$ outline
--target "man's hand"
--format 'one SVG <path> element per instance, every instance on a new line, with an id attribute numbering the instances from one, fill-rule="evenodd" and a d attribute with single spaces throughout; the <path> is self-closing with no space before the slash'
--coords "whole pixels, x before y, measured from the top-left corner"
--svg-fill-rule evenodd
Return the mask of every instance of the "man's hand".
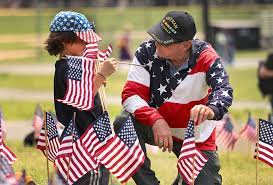
<path id="1" fill-rule="evenodd" d="M 212 109 L 209 107 L 205 105 L 203 105 L 199 104 L 201 105 L 196 105 L 191 109 L 190 114 L 190 119 L 194 121 L 195 124 L 199 124 L 203 122 L 208 119 L 213 119 L 215 115 Z"/>
<path id="2" fill-rule="evenodd" d="M 173 141 L 171 131 L 169 126 L 165 120 L 163 119 L 159 119 L 154 123 L 152 128 L 153 130 L 154 136 L 154 140 L 156 145 L 159 146 L 160 149 L 163 148 L 163 152 L 165 152 L 168 147 L 168 151 L 171 152 L 173 147 Z"/>

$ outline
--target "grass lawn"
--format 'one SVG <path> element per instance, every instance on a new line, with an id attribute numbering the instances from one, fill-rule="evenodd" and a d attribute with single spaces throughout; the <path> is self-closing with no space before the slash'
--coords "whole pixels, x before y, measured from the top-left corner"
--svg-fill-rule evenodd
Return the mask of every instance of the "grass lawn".
<path id="1" fill-rule="evenodd" d="M 97 31 L 112 30 L 119 29 L 121 25 L 129 22 L 134 25 L 134 30 L 145 30 L 158 21 L 164 16 L 166 12 L 173 10 L 182 10 L 190 12 L 195 19 L 198 30 L 202 31 L 202 11 L 201 6 L 193 5 L 194 6 L 168 7 L 129 7 L 125 9 L 113 8 L 69 8 L 72 10 L 82 12 L 91 20 L 96 22 Z M 38 12 L 34 9 L 19 9 L 15 11 L 11 11 L 8 9 L 1 9 L 0 21 L 2 25 L 2 29 L 0 30 L 0 34 L 16 34 L 33 33 L 40 30 L 42 32 L 48 32 L 48 26 L 54 15 L 62 9 L 58 8 L 52 9 L 48 8 L 43 8 L 38 18 Z M 273 8 L 271 5 L 263 6 L 253 5 L 245 6 L 239 6 L 210 6 L 210 16 L 212 20 L 221 19 L 231 19 L 235 20 L 242 19 L 256 19 L 262 10 Z M 11 26 L 11 21 L 19 29 L 15 29 Z"/>
<path id="2" fill-rule="evenodd" d="M 246 153 L 232 152 L 226 153 L 221 151 L 220 156 L 221 164 L 222 168 L 220 172 L 223 178 L 223 185 L 255 185 L 255 175 L 256 161 L 251 157 L 253 156 Z M 26 168 L 27 173 L 33 177 L 37 184 L 45 184 L 47 179 L 46 166 L 46 162 L 45 158 L 42 153 L 36 149 L 28 147 L 24 148 L 21 141 L 7 141 L 6 143 L 15 154 L 17 155 L 18 159 L 14 164 L 15 171 L 19 171 Z M 158 177 L 163 185 L 171 184 L 177 173 L 176 168 L 176 164 L 177 160 L 173 154 L 163 153 L 159 151 L 157 154 L 149 153 L 152 163 L 152 168 L 156 173 Z M 258 162 L 258 180 L 259 184 L 264 185 L 271 185 L 273 181 L 272 168 L 266 165 L 261 162 Z M 127 185 L 134 185 L 134 183 L 131 179 Z M 118 185 L 119 183 L 114 180 L 114 184 Z"/>
<path id="3" fill-rule="evenodd" d="M 12 101 L 0 100 L 0 105 L 3 111 L 4 117 L 4 119 L 8 121 L 25 120 L 29 120 L 33 119 L 34 111 L 37 104 L 38 103 L 40 104 L 43 110 L 55 112 L 54 106 L 54 102 L 45 102 L 25 101 Z M 108 111 L 112 122 L 116 116 L 119 114 L 122 109 L 121 105 L 112 104 L 108 104 Z"/>
<path id="4" fill-rule="evenodd" d="M 256 75 L 257 70 L 255 68 L 243 69 L 234 69 L 230 68 L 227 70 L 229 75 L 231 85 L 234 89 L 234 99 L 242 101 L 261 101 L 262 97 L 258 89 L 257 84 L 257 73 Z M 40 90 L 48 91 L 52 91 L 53 85 L 53 75 L 42 76 L 28 75 L 1 74 L 0 75 L 0 87 L 5 88 L 15 88 L 27 90 L 33 90 L 42 91 Z M 108 78 L 107 82 L 106 91 L 108 95 L 120 96 L 120 94 L 127 78 L 127 72 L 117 72 Z"/>

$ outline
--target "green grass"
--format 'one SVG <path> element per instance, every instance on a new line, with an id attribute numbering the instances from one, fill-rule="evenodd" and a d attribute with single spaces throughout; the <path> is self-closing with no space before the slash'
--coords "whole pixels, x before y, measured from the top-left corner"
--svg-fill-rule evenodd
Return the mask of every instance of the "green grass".
<path id="1" fill-rule="evenodd" d="M 227 70 L 230 78 L 230 83 L 234 90 L 234 100 L 247 101 L 261 101 L 262 99 L 262 97 L 258 89 L 257 82 L 257 69 L 253 68 L 245 69 L 234 69 L 230 68 Z"/>
<path id="2" fill-rule="evenodd" d="M 53 102 L 40 102 L 22 101 L 10 101 L 2 100 L 1 102 L 1 106 L 3 111 L 4 117 L 8 124 L 9 119 L 10 120 L 29 120 L 33 119 L 34 111 L 37 103 L 39 103 L 41 106 L 43 110 L 50 111 L 54 110 L 54 107 Z"/>
<path id="3" fill-rule="evenodd" d="M 256 121 L 257 123 L 258 118 L 262 118 L 263 119 L 268 120 L 269 109 L 268 111 L 266 108 L 262 109 L 258 109 L 254 107 L 250 107 L 245 109 L 235 109 L 231 107 L 229 110 L 230 115 L 236 120 L 236 123 L 239 128 L 242 128 L 243 126 L 247 121 L 248 117 L 248 113 L 250 112 L 253 119 L 257 120 Z"/>
<path id="4" fill-rule="evenodd" d="M 223 185 L 255 185 L 256 163 L 252 156 L 246 153 L 232 152 L 226 153 L 221 151 L 220 156 L 221 163 L 222 169 L 221 167 L 220 173 L 223 178 Z M 6 143 L 9 148 L 17 155 L 18 159 L 13 166 L 15 171 L 19 171 L 23 169 L 26 169 L 27 174 L 32 176 L 35 181 L 39 184 L 45 184 L 47 179 L 46 166 L 46 162 L 45 158 L 41 152 L 34 148 L 24 147 L 23 146 L 21 141 L 7 141 Z M 171 184 L 171 183 L 176 176 L 177 175 L 176 166 L 177 159 L 173 154 L 163 153 L 159 151 L 157 154 L 149 153 L 152 163 L 152 168 L 163 185 Z M 258 183 L 264 185 L 268 185 L 272 184 L 273 180 L 272 172 L 272 168 L 262 162 L 258 162 Z M 134 185 L 134 183 L 131 179 L 127 185 Z M 50 162 L 50 171 L 52 165 Z M 114 183 L 115 185 L 120 184 L 118 183 Z"/>
<path id="5" fill-rule="evenodd" d="M 264 50 L 240 50 L 242 51 L 237 51 L 236 54 L 236 58 L 240 59 L 241 58 L 248 58 L 246 59 L 255 58 L 260 58 L 265 59 L 267 57 L 268 51 Z M 239 59 L 238 61 L 240 61 Z"/>
<path id="6" fill-rule="evenodd" d="M 118 30 L 124 24 L 129 22 L 134 25 L 134 30 L 145 30 L 158 21 L 170 10 L 184 10 L 190 12 L 195 19 L 199 31 L 203 29 L 202 22 L 202 11 L 201 6 L 192 5 L 194 6 L 168 7 L 129 7 L 125 9 L 111 8 L 72 8 L 72 10 L 84 13 L 90 21 L 95 21 L 97 29 L 99 32 L 107 30 Z M 39 31 L 39 30 L 44 33 L 49 31 L 49 26 L 50 22 L 54 16 L 61 9 L 55 9 L 43 8 L 39 17 L 37 17 L 38 13 L 35 9 L 19 10 L 12 14 L 6 13 L 6 16 L 0 16 L 1 27 L 0 34 L 18 34 L 33 33 Z M 266 6 L 244 5 L 246 6 L 214 6 L 210 7 L 210 16 L 212 21 L 218 19 L 232 19 L 236 20 L 241 19 L 253 19 L 257 18 L 259 13 L 263 10 L 272 8 L 271 4 Z M 15 24 L 17 28 L 14 28 Z"/>
<path id="7" fill-rule="evenodd" d="M 12 42 L 7 42 L 3 43 L 0 43 L 0 51 L 11 50 L 20 50 L 31 49 L 35 49 L 33 45 L 32 47 L 29 43 L 23 43 L 21 42 L 20 44 Z"/>
<path id="8" fill-rule="evenodd" d="M 3 111 L 5 121 L 6 119 L 8 124 L 9 121 L 24 120 L 29 120 L 33 119 L 34 111 L 37 104 L 38 103 L 40 104 L 43 110 L 55 112 L 54 106 L 54 102 L 44 102 L 24 101 L 12 101 L 2 100 L 0 101 L 0 105 Z M 108 111 L 112 122 L 113 121 L 114 121 L 115 116 L 117 116 L 120 112 L 122 108 L 121 105 L 109 104 L 108 105 Z"/>
<path id="9" fill-rule="evenodd" d="M 53 74 L 52 76 L 48 76 L 30 75 L 20 75 L 10 74 L 4 73 L 6 74 L 0 74 L 0 87 L 3 88 L 3 87 L 8 88 L 14 88 L 24 90 L 31 90 L 36 91 L 34 90 L 40 91 L 44 90 L 49 91 L 53 91 Z"/>

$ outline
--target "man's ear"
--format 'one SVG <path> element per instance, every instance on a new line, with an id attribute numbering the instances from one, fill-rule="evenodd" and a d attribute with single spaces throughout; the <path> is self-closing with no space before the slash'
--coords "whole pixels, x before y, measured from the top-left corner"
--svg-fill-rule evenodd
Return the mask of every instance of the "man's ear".
<path id="1" fill-rule="evenodd" d="M 192 44 L 192 41 L 190 40 L 188 41 L 184 41 L 183 46 L 184 46 L 186 50 L 191 48 Z"/>

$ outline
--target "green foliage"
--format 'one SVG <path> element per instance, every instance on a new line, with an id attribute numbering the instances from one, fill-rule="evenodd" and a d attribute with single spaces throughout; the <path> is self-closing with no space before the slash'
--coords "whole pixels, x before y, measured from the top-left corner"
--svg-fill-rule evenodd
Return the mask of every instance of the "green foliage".
<path id="1" fill-rule="evenodd" d="M 223 178 L 223 185 L 255 185 L 256 164 L 256 160 L 253 159 L 253 154 L 244 153 L 240 152 L 221 152 L 220 155 L 221 164 L 222 168 L 221 167 L 220 173 Z M 27 174 L 32 176 L 35 181 L 39 184 L 45 184 L 47 180 L 46 162 L 45 158 L 42 153 L 38 149 L 27 147 L 23 147 L 22 141 L 7 141 L 6 143 L 17 156 L 18 160 L 13 164 L 15 171 L 19 171 L 23 169 L 26 169 Z M 160 150 L 157 154 L 149 153 L 152 163 L 152 168 L 161 182 L 161 184 L 169 184 L 173 181 L 177 174 L 176 164 L 177 160 L 174 154 L 164 153 L 163 154 Z M 272 168 L 262 162 L 258 161 L 258 180 L 259 184 L 270 185 L 273 181 Z M 50 170 L 50 175 L 52 171 L 52 164 L 53 163 L 49 162 Z M 134 185 L 134 183 L 131 179 L 127 185 Z M 119 183 L 114 179 L 114 184 L 118 185 Z"/>
<path id="2" fill-rule="evenodd" d="M 19 50 L 24 49 L 22 50 L 29 49 L 33 49 L 34 47 L 29 44 L 25 43 L 19 43 L 21 44 L 10 42 L 3 42 L 5 43 L 0 43 L 0 51 L 9 50 L 15 50 L 13 49 Z"/>
<path id="3" fill-rule="evenodd" d="M 194 6 L 168 7 L 129 7 L 125 9 L 109 8 L 72 8 L 73 11 L 78 11 L 84 13 L 90 21 L 95 21 L 97 30 L 98 32 L 107 31 L 111 32 L 120 29 L 120 26 L 129 22 L 134 26 L 134 30 L 145 30 L 160 20 L 168 11 L 175 10 L 182 10 L 190 12 L 195 19 L 198 30 L 201 31 L 203 27 L 202 22 L 202 10 L 201 6 L 192 5 Z M 40 32 L 45 33 L 49 32 L 49 25 L 54 16 L 60 9 L 54 9 L 44 8 L 39 13 L 36 9 L 19 10 L 15 13 L 11 14 L 8 11 L 4 14 L 0 16 L 1 27 L 0 34 L 22 34 Z M 241 19 L 255 19 L 261 10 L 273 8 L 271 5 L 263 6 L 214 6 L 210 7 L 210 16 L 212 20 L 221 19 L 225 20 L 230 19 L 236 20 Z"/>
<path id="4" fill-rule="evenodd" d="M 49 76 L 33 75 L 18 75 L 2 73 L 1 75 L 0 73 L 0 87 L 21 89 L 22 90 L 26 90 L 45 91 L 43 90 L 49 91 L 53 91 L 53 76 Z"/>
<path id="5" fill-rule="evenodd" d="M 258 89 L 257 84 L 257 73 L 256 75 L 257 69 L 253 68 L 241 69 L 234 69 L 230 68 L 229 67 L 228 72 L 230 79 L 230 83 L 231 85 L 234 89 L 234 100 L 239 100 L 244 101 L 248 100 L 249 101 L 261 101 L 262 99 L 262 97 Z"/>
<path id="6" fill-rule="evenodd" d="M 3 102 L 2 100 L 0 104 L 1 106 L 4 114 L 4 118 L 7 120 L 29 120 L 33 119 L 34 111 L 37 104 L 38 103 L 41 105 L 42 109 L 48 111 L 52 111 L 54 110 L 54 106 L 53 103 L 49 102 L 43 102 L 25 101 L 17 101 L 13 100 L 9 101 L 5 100 Z"/>
<path id="7" fill-rule="evenodd" d="M 3 111 L 5 120 L 29 120 L 33 119 L 34 111 L 37 104 L 38 103 L 40 104 L 43 110 L 55 112 L 54 106 L 54 102 L 45 102 L 25 101 L 11 101 L 3 100 L 5 101 L 1 101 L 0 105 Z M 121 105 L 112 104 L 108 104 L 108 110 L 111 120 L 112 121 L 113 121 L 115 117 L 119 114 L 122 109 Z"/>
<path id="8" fill-rule="evenodd" d="M 14 152 L 17 157 L 17 161 L 15 162 L 13 166 L 15 171 L 19 172 L 24 169 L 26 170 L 27 175 L 33 176 L 32 177 L 36 183 L 37 184 L 46 184 L 47 180 L 47 170 L 46 159 L 41 151 L 33 147 L 24 147 L 22 141 L 7 141 L 6 143 L 9 148 Z M 50 174 L 52 174 L 52 164 L 50 161 L 49 164 Z"/>

